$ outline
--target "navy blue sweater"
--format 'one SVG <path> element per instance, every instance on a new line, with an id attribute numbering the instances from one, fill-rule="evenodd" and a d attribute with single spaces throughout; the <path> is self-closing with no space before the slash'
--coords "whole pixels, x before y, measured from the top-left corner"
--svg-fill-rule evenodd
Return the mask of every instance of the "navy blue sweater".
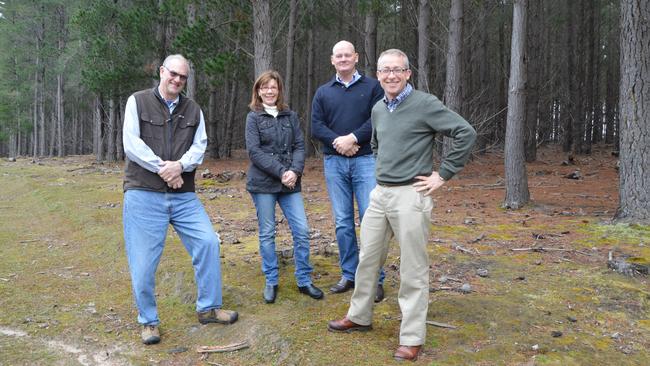
<path id="1" fill-rule="evenodd" d="M 384 92 L 379 83 L 376 79 L 361 76 L 359 80 L 347 88 L 342 84 L 336 81 L 336 77 L 318 88 L 312 102 L 312 111 L 311 130 L 312 136 L 323 143 L 323 153 L 330 155 L 339 155 L 331 144 L 335 138 L 353 133 L 358 140 L 360 148 L 355 156 L 367 155 L 372 153 L 370 143 L 372 128 L 370 117 L 372 107 L 384 96 Z"/>

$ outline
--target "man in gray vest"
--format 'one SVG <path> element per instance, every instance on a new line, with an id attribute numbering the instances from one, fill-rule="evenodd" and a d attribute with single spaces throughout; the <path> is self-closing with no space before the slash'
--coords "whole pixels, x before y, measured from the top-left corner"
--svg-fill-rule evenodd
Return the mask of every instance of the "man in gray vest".
<path id="1" fill-rule="evenodd" d="M 399 341 L 399 346 L 394 354 L 394 359 L 416 361 L 425 342 L 429 287 L 429 265 L 427 247 L 434 192 L 463 168 L 470 154 L 476 135 L 475 131 L 466 120 L 447 108 L 433 95 L 416 90 L 408 83 L 411 73 L 407 56 L 403 51 L 392 49 L 383 52 L 378 59 L 377 75 L 385 94 L 384 99 L 373 107 L 371 115 L 373 129 L 371 143 L 376 159 L 376 175 L 377 185 L 370 195 L 370 204 L 361 223 L 359 264 L 356 271 L 355 288 L 347 315 L 343 319 L 329 321 L 328 330 L 340 332 L 366 331 L 371 329 L 375 291 L 378 272 L 387 256 L 389 240 L 394 236 L 400 244 L 400 284 L 398 300 L 402 314 Z M 435 172 L 433 161 L 434 140 L 437 133 L 452 138 L 452 147 Z"/>
<path id="2" fill-rule="evenodd" d="M 189 67 L 188 62 L 182 55 L 171 55 L 166 58 L 159 70 L 160 82 L 157 87 L 134 93 L 127 101 L 123 129 L 123 143 L 126 156 L 125 166 L 123 216 L 125 247 L 131 275 L 133 292 L 138 310 L 138 322 L 143 325 L 141 335 L 143 344 L 154 344 L 160 342 L 159 321 L 155 296 L 155 274 L 162 254 L 169 225 L 173 226 L 191 257 L 198 291 L 196 305 L 198 320 L 201 324 L 214 323 L 230 324 L 238 320 L 237 312 L 222 309 L 222 291 L 219 248 L 220 242 L 205 210 L 194 190 L 195 168 L 202 163 L 207 143 L 204 118 L 201 109 L 196 102 L 180 94 L 186 84 Z"/>

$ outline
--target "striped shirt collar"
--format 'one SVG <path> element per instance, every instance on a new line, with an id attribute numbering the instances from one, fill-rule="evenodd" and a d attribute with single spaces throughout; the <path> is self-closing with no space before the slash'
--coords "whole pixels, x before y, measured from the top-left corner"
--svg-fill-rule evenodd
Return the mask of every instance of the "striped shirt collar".
<path id="1" fill-rule="evenodd" d="M 384 96 L 383 100 L 386 105 L 389 112 L 393 112 L 411 93 L 413 90 L 413 88 L 410 83 L 407 83 L 404 89 L 400 92 L 396 98 L 390 101 L 388 99 L 386 95 Z"/>

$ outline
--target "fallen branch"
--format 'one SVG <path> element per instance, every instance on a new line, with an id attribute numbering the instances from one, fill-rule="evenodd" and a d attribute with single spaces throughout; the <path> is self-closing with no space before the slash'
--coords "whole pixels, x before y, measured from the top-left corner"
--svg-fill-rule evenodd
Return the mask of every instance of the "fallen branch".
<path id="1" fill-rule="evenodd" d="M 248 341 L 244 341 L 240 342 L 222 346 L 200 346 L 196 349 L 198 353 L 215 353 L 230 352 L 250 347 Z"/>
<path id="2" fill-rule="evenodd" d="M 452 329 L 456 329 L 459 327 L 456 327 L 456 326 L 444 323 L 432 321 L 427 320 L 426 323 L 427 324 L 438 327 Z"/>
<path id="3" fill-rule="evenodd" d="M 462 252 L 470 254 L 476 254 L 475 252 L 469 249 L 464 248 L 459 245 L 457 245 L 453 248 L 455 249 Z"/>
<path id="4" fill-rule="evenodd" d="M 509 250 L 514 251 L 533 251 L 537 252 L 552 251 L 559 251 L 568 252 L 575 251 L 572 249 L 552 248 L 544 247 L 529 247 L 527 248 L 512 248 Z"/>
<path id="5" fill-rule="evenodd" d="M 430 292 L 439 291 L 455 291 L 456 289 L 457 288 L 446 286 L 442 286 L 437 288 L 432 288 L 431 287 Z"/>

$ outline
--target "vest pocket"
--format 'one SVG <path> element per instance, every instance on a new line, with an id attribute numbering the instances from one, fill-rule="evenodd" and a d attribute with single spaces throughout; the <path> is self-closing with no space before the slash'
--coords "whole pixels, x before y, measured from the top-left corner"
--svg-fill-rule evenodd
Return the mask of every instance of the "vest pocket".
<path id="1" fill-rule="evenodd" d="M 180 115 L 176 117 L 176 123 L 178 123 L 179 128 L 188 128 L 196 126 L 199 124 L 199 121 L 186 118 L 182 115 Z"/>
<path id="2" fill-rule="evenodd" d="M 160 140 L 163 138 L 163 133 L 164 121 L 161 119 L 157 119 L 152 117 L 146 113 L 141 113 L 140 118 L 140 134 L 141 138 L 144 138 Z"/>

